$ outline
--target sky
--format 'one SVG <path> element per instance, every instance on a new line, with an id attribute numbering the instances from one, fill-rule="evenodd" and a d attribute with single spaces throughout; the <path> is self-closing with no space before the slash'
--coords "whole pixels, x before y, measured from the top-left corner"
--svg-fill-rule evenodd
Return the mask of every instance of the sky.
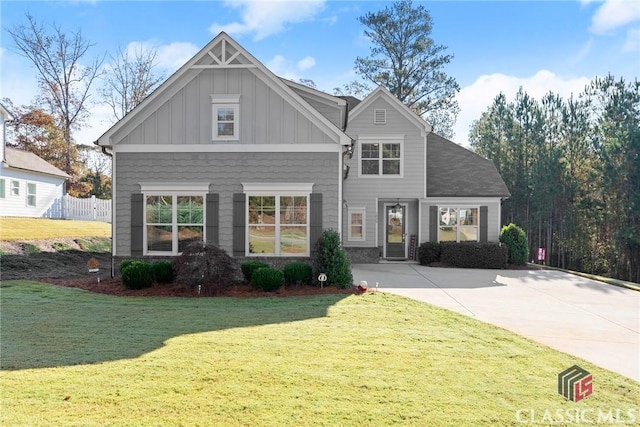
<path id="1" fill-rule="evenodd" d="M 38 93 L 35 69 L 28 59 L 19 54 L 7 30 L 26 23 L 26 13 L 47 26 L 55 25 L 70 33 L 80 30 L 83 36 L 93 44 L 86 56 L 86 61 L 106 55 L 105 67 L 119 48 L 154 47 L 158 51 L 157 68 L 168 76 L 185 63 L 221 31 L 225 31 L 275 74 L 292 80 L 311 79 L 318 89 L 330 93 L 336 88 L 359 78 L 353 70 L 356 58 L 369 56 L 371 46 L 358 19 L 366 13 L 379 11 L 392 4 L 384 1 L 283 0 L 275 1 L 240 0 L 224 1 L 113 1 L 109 0 L 31 1 L 1 0 L 0 5 L 0 98 L 9 97 L 15 105 L 32 105 Z M 640 78 L 640 0 L 526 1 L 414 1 L 414 5 L 423 5 L 431 14 L 433 26 L 431 36 L 435 43 L 447 46 L 446 53 L 455 57 L 443 70 L 461 86 L 457 98 L 460 108 L 453 141 L 467 146 L 469 127 L 491 104 L 500 91 L 511 101 L 520 87 L 537 100 L 550 91 L 566 98 L 579 94 L 593 78 L 610 74 L 629 82 Z M 108 107 L 100 102 L 97 90 L 102 83 L 98 81 L 91 96 L 91 115 L 84 128 L 73 134 L 77 142 L 91 144 L 115 122 Z"/>

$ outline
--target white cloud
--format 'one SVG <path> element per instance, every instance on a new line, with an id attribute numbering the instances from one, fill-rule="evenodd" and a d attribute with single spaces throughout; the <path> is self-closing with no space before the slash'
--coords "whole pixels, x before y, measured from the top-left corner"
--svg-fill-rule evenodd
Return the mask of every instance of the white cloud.
<path id="1" fill-rule="evenodd" d="M 531 77 L 519 77 L 506 75 L 498 73 L 489 75 L 482 75 L 472 84 L 461 89 L 457 97 L 460 108 L 460 112 L 454 129 L 455 135 L 454 140 L 463 145 L 468 146 L 468 133 L 473 121 L 479 119 L 482 113 L 490 106 L 497 95 L 501 92 L 505 94 L 508 102 L 513 101 L 520 86 L 529 95 L 539 100 L 550 91 L 566 99 L 573 95 L 578 96 L 592 79 L 587 77 L 565 78 L 547 70 L 541 70 Z"/>
<path id="2" fill-rule="evenodd" d="M 611 31 L 624 26 L 632 22 L 640 20 L 640 6 L 636 0 L 606 0 L 598 9 L 592 18 L 592 24 L 590 28 L 590 32 L 597 34 L 605 34 Z"/>
<path id="3" fill-rule="evenodd" d="M 640 27 L 635 29 L 629 29 L 627 33 L 627 38 L 624 46 L 623 47 L 623 51 L 628 52 L 640 52 Z"/>
<path id="4" fill-rule="evenodd" d="M 308 56 L 297 62 L 296 66 L 298 70 L 304 71 L 309 69 L 315 66 L 316 62 L 314 58 L 309 56 Z"/>
<path id="5" fill-rule="evenodd" d="M 172 72 L 178 69 L 193 57 L 200 49 L 192 43 L 182 42 L 176 42 L 165 45 L 158 46 L 158 54 L 157 58 L 159 66 L 166 69 L 167 71 Z"/>
<path id="6" fill-rule="evenodd" d="M 268 1 L 250 0 L 234 0 L 224 2 L 230 7 L 241 9 L 242 13 L 241 22 L 234 22 L 226 24 L 214 23 L 208 29 L 213 35 L 217 35 L 221 30 L 233 35 L 241 35 L 253 33 L 256 41 L 263 39 L 268 36 L 283 31 L 288 23 L 300 23 L 310 20 L 324 8 L 325 0 L 272 0 Z"/>
<path id="7" fill-rule="evenodd" d="M 307 78 L 301 73 L 310 69 L 316 65 L 316 60 L 312 57 L 308 56 L 296 62 L 288 59 L 281 55 L 276 55 L 264 65 L 276 75 L 280 77 L 294 81 L 297 81 L 301 78 Z"/>

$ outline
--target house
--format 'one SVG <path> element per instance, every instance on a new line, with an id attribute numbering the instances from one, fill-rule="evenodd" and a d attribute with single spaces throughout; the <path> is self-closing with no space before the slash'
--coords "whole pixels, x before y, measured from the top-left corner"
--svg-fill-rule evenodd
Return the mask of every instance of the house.
<path id="1" fill-rule="evenodd" d="M 0 149 L 1 160 L 0 167 L 0 216 L 61 218 L 62 212 L 62 197 L 65 193 L 65 181 L 69 178 L 69 175 L 32 153 L 5 146 L 6 123 L 12 120 L 12 116 L 4 106 L 0 103 L 0 135 L 1 140 Z"/>
<path id="2" fill-rule="evenodd" d="M 430 132 L 432 127 L 412 112 L 381 86 L 360 102 L 353 97 L 336 97 L 276 76 L 228 35 L 222 32 L 142 102 L 98 139 L 97 144 L 111 151 L 113 158 L 113 258 L 175 256 L 193 240 L 211 241 L 237 257 L 264 257 L 295 258 L 310 256 L 313 246 L 325 229 L 337 229 L 354 261 L 377 262 L 379 258 L 406 259 L 412 255 L 417 243 L 429 240 L 497 240 L 500 224 L 500 200 L 510 195 L 492 163 Z"/>

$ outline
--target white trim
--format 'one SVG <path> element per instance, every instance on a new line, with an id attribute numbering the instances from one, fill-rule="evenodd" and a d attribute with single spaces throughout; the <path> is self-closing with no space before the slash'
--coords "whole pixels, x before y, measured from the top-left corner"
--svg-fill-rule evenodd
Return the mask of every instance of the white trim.
<path id="1" fill-rule="evenodd" d="M 239 103 L 241 94 L 212 94 L 210 95 L 212 104 L 222 104 Z"/>
<path id="2" fill-rule="evenodd" d="M 197 194 L 198 195 L 208 192 L 210 183 L 184 183 L 186 184 L 178 183 L 140 182 L 140 191 L 144 193 L 161 193 L 165 194 L 170 193 L 181 193 L 178 195 L 185 195 L 185 196 Z"/>
<path id="3" fill-rule="evenodd" d="M 233 143 L 229 144 L 211 143 L 205 144 L 134 144 L 116 145 L 113 150 L 114 153 L 170 153 L 175 152 L 179 153 L 218 152 L 257 152 L 261 153 L 288 152 L 321 153 L 341 153 L 342 149 L 340 145 L 330 144 L 243 144 Z"/>
<path id="4" fill-rule="evenodd" d="M 405 149 L 404 144 L 404 139 L 399 139 L 391 137 L 373 138 L 358 137 L 358 177 L 365 179 L 395 179 L 404 178 L 404 153 Z M 377 143 L 382 145 L 389 144 L 400 144 L 400 156 L 399 160 L 400 166 L 399 174 L 383 174 L 383 165 L 385 158 L 383 158 L 383 152 L 382 147 L 380 147 L 378 161 L 378 174 L 363 174 L 362 161 L 363 161 L 362 154 L 362 149 L 364 144 L 374 144 Z M 391 158 L 385 160 L 396 160 Z"/>
<path id="5" fill-rule="evenodd" d="M 257 193 L 262 193 L 267 192 L 271 194 L 278 193 L 285 193 L 288 195 L 295 193 L 302 193 L 311 194 L 314 183 L 270 183 L 263 182 L 259 183 L 240 183 L 243 187 L 243 192 L 247 194 L 251 193 L 251 195 L 257 195 Z"/>
<path id="6" fill-rule="evenodd" d="M 366 207 L 350 207 L 347 209 L 348 219 L 347 224 L 348 228 L 347 233 L 348 237 L 348 241 L 366 241 Z M 361 223 L 362 231 L 362 237 L 356 238 L 352 236 L 352 214 L 357 213 L 362 214 L 362 225 Z"/>
<path id="7" fill-rule="evenodd" d="M 501 199 L 500 197 L 488 197 L 484 198 L 478 197 L 433 197 L 429 198 L 426 198 L 420 201 L 422 203 L 427 203 L 431 205 L 445 205 L 449 207 L 468 207 L 471 205 L 484 205 L 490 203 L 500 203 Z"/>

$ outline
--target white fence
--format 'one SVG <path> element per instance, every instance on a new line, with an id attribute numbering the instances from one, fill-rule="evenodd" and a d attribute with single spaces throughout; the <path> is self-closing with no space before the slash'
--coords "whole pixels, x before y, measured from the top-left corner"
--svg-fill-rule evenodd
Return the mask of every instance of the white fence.
<path id="1" fill-rule="evenodd" d="M 76 198 L 69 195 L 64 195 L 62 198 L 62 217 L 66 219 L 87 220 L 93 220 L 98 221 L 111 222 L 111 200 L 107 200 L 97 199 L 94 195 L 90 198 Z"/>

